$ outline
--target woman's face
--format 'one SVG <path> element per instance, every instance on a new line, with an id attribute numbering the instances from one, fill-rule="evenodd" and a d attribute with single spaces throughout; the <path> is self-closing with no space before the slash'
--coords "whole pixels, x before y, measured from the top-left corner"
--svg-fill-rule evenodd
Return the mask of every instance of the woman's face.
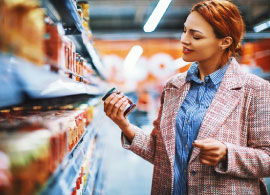
<path id="1" fill-rule="evenodd" d="M 189 14 L 184 25 L 184 29 L 183 33 L 181 37 L 181 42 L 183 46 L 183 57 L 182 55 L 183 60 L 188 62 L 192 62 L 196 61 L 201 62 L 205 61 L 205 62 L 217 59 L 219 56 L 218 54 L 220 50 L 221 39 L 217 39 L 215 35 L 212 27 L 198 12 L 194 11 Z"/>

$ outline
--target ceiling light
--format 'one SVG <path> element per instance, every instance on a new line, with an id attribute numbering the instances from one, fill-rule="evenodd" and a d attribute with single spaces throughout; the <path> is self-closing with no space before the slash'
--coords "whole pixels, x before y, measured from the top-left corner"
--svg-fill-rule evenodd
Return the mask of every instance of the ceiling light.
<path id="1" fill-rule="evenodd" d="M 253 27 L 255 28 L 253 28 L 255 32 L 260 32 L 270 27 L 270 20 L 268 21 L 267 21 L 263 23 L 259 24 L 255 26 Z"/>
<path id="2" fill-rule="evenodd" d="M 124 69 L 124 70 L 128 72 L 132 72 L 132 71 L 134 68 L 136 64 L 143 52 L 143 48 L 141 46 L 137 45 L 133 46 L 132 48 L 126 57 L 123 63 Z"/>
<path id="3" fill-rule="evenodd" d="M 166 11 L 172 0 L 160 0 L 154 10 L 146 23 L 143 28 L 145 32 L 153 32 L 157 26 L 162 17 Z"/>

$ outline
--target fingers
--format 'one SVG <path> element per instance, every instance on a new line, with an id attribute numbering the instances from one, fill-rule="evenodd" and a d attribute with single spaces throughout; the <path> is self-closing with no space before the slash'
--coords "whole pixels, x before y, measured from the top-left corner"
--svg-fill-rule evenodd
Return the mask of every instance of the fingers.
<path id="1" fill-rule="evenodd" d="M 200 161 L 204 164 L 214 166 L 218 164 L 220 160 L 220 158 L 218 157 L 206 155 L 200 154 Z"/>
<path id="2" fill-rule="evenodd" d="M 117 102 L 123 97 L 123 93 L 117 94 L 118 93 L 113 93 L 105 100 L 104 105 L 104 112 L 105 112 L 107 116 L 111 115 L 112 110 L 116 102 Z"/>
<path id="3" fill-rule="evenodd" d="M 200 162 L 206 165 L 210 166 L 214 166 L 217 164 L 215 163 L 214 163 L 208 160 L 204 159 L 201 159 L 200 157 Z"/>
<path id="4" fill-rule="evenodd" d="M 202 151 L 201 149 L 200 153 L 201 155 L 208 156 L 216 157 L 220 156 L 219 151 L 218 150 L 206 151 Z"/>
<path id="5" fill-rule="evenodd" d="M 115 119 L 121 117 L 123 117 L 123 114 L 125 109 L 128 104 L 128 97 L 124 96 L 124 95 L 122 92 L 118 94 L 114 93 L 112 94 L 105 100 L 104 105 L 104 111 L 108 117 L 112 118 L 110 119 Z"/>
<path id="6" fill-rule="evenodd" d="M 200 150 L 200 161 L 204 164 L 214 166 L 218 164 L 226 155 L 227 151 L 227 146 L 217 140 L 209 138 L 207 139 L 194 141 L 193 146 L 198 147 Z"/>
<path id="7" fill-rule="evenodd" d="M 207 142 L 208 141 L 205 141 L 209 139 L 205 139 L 203 140 L 196 140 L 193 142 L 193 146 L 200 148 L 204 147 L 204 146 Z"/>
<path id="8" fill-rule="evenodd" d="M 214 143 L 212 140 L 206 139 L 204 140 L 202 140 L 194 141 L 193 146 L 200 148 L 202 150 L 211 150 L 218 149 L 218 147 L 215 141 Z"/>
<path id="9" fill-rule="evenodd" d="M 124 129 L 126 130 L 130 125 L 129 120 L 124 116 L 124 112 L 129 104 L 129 100 L 130 101 L 122 92 L 120 93 L 112 93 L 109 97 L 108 96 L 104 102 L 104 111 L 109 118 L 117 125 L 123 130 Z"/>
<path id="10" fill-rule="evenodd" d="M 123 97 L 118 101 L 116 102 L 111 112 L 110 116 L 111 118 L 115 118 L 122 117 L 122 115 L 120 115 L 121 111 L 125 109 L 123 108 L 125 108 L 123 104 L 127 105 L 126 101 L 127 102 L 128 100 L 127 99 L 129 98 L 125 97 Z"/>
<path id="11" fill-rule="evenodd" d="M 213 156 L 209 155 L 200 154 L 200 159 L 203 159 L 208 161 L 214 163 L 217 161 L 217 158 Z"/>
<path id="12" fill-rule="evenodd" d="M 123 116 L 124 114 L 125 109 L 129 103 L 127 99 L 126 99 L 119 108 L 117 114 L 117 116 Z"/>

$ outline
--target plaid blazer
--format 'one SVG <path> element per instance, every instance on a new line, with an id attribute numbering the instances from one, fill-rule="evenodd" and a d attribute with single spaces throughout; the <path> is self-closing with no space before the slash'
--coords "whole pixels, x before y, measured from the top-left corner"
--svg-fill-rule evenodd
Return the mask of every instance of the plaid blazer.
<path id="1" fill-rule="evenodd" d="M 241 72 L 239 64 L 233 58 L 225 74 L 221 84 L 203 120 L 197 139 L 213 138 L 227 145 L 227 162 L 223 164 L 219 164 L 215 167 L 202 164 L 199 160 L 199 148 L 194 148 L 191 155 L 188 168 L 188 194 L 213 194 L 252 195 L 267 194 L 265 183 L 263 177 L 270 177 L 270 83 L 254 75 Z M 154 122 L 154 129 L 150 135 L 145 134 L 142 130 L 134 126 L 135 136 L 131 144 L 127 143 L 125 138 L 122 133 L 122 143 L 123 147 L 132 151 L 148 161 L 154 164 L 154 168 L 151 194 L 159 195 L 164 194 L 173 194 L 173 189 L 175 146 L 175 124 L 177 113 L 190 88 L 190 83 L 185 83 L 186 73 L 176 75 L 167 82 L 161 96 L 161 104 L 158 117 Z"/>

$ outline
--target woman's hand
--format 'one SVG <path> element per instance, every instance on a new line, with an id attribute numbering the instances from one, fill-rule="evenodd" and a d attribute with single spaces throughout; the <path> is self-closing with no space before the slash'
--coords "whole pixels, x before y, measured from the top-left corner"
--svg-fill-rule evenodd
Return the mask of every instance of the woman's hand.
<path id="1" fill-rule="evenodd" d="M 128 127 L 129 123 L 128 119 L 126 119 L 123 115 L 125 109 L 128 104 L 128 98 L 125 96 L 124 96 L 122 92 L 120 93 L 112 93 L 104 102 L 104 111 L 108 117 L 122 129 Z"/>
<path id="2" fill-rule="evenodd" d="M 193 144 L 193 146 L 198 147 L 200 150 L 200 159 L 201 163 L 211 166 L 216 166 L 219 162 L 224 161 L 227 159 L 227 149 L 226 145 L 217 140 L 209 138 L 208 139 L 200 140 L 195 140 Z"/>

